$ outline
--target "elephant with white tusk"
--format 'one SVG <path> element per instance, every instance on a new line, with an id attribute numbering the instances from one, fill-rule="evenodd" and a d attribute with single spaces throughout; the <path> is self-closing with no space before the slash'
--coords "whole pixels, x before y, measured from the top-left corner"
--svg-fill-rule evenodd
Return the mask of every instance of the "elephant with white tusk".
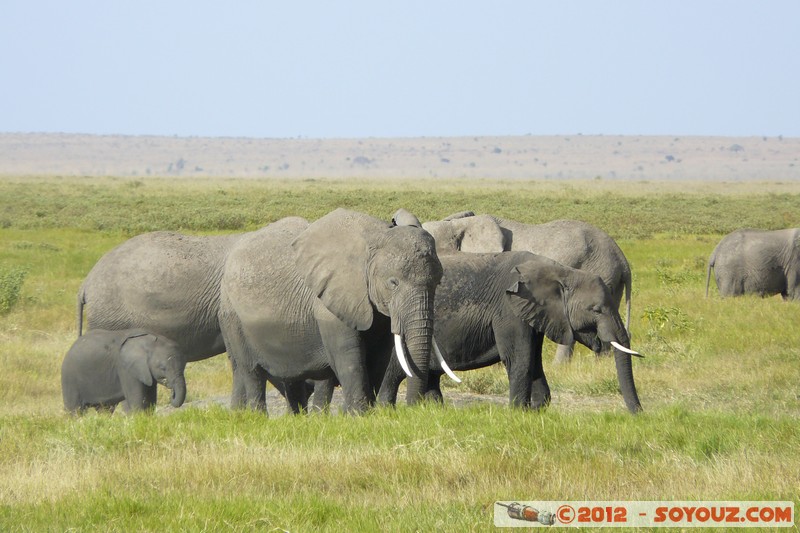
<path id="1" fill-rule="evenodd" d="M 407 367 L 413 375 L 409 388 L 412 399 L 419 398 L 427 382 L 433 325 L 433 304 L 435 291 L 442 274 L 432 237 L 419 227 L 395 226 L 363 214 L 339 208 L 311 224 L 298 217 L 286 218 L 241 238 L 229 253 L 223 271 L 221 286 L 220 326 L 234 369 L 234 390 L 231 406 L 265 409 L 265 382 L 267 378 L 285 383 L 287 398 L 293 411 L 303 408 L 306 380 L 339 380 L 345 396 L 344 411 L 361 413 L 373 403 L 396 338 L 408 351 Z"/>
<path id="2" fill-rule="evenodd" d="M 506 368 L 510 384 L 510 405 L 522 407 L 541 408 L 550 402 L 550 391 L 542 365 L 542 343 L 545 336 L 558 343 L 566 344 L 576 341 L 597 352 L 604 343 L 614 347 L 619 385 L 627 408 L 635 413 L 642 409 L 633 377 L 630 355 L 640 355 L 629 347 L 629 338 L 608 288 L 598 276 L 562 265 L 544 257 L 526 252 L 503 252 L 494 254 L 453 254 L 440 256 L 444 274 L 436 293 L 434 312 L 434 350 L 440 346 L 443 358 L 453 370 L 467 370 L 484 367 L 502 361 Z M 392 360 L 387 370 L 379 395 L 380 403 L 395 403 L 398 387 L 405 375 Z M 441 400 L 440 376 L 448 372 L 439 364 L 432 361 L 428 381 L 429 395 Z"/>
<path id="3" fill-rule="evenodd" d="M 451 215 L 440 221 L 431 221 L 423 224 L 423 228 L 433 235 L 436 241 L 437 252 L 440 256 L 457 252 L 487 253 L 505 251 L 527 251 L 547 257 L 567 266 L 589 272 L 599 276 L 609 289 L 614 305 L 618 310 L 624 294 L 626 303 L 625 324 L 629 328 L 631 308 L 631 270 L 625 255 L 615 241 L 602 230 L 585 222 L 573 220 L 559 220 L 537 225 L 526 224 L 489 215 L 475 215 L 471 210 Z M 555 362 L 565 362 L 571 359 L 574 343 L 558 345 Z"/>

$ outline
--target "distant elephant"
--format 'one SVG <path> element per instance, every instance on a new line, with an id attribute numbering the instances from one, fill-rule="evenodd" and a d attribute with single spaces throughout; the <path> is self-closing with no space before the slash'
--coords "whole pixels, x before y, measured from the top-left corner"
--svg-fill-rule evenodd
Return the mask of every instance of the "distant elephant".
<path id="1" fill-rule="evenodd" d="M 408 347 L 411 361 L 407 362 L 401 349 L 397 353 L 413 376 L 408 387 L 411 398 L 418 397 L 427 381 L 433 324 L 433 299 L 442 273 L 432 237 L 422 229 L 408 226 L 394 227 L 370 216 L 340 208 L 311 224 L 297 216 L 283 219 L 239 239 L 227 257 L 221 285 L 220 325 L 234 369 L 234 390 L 231 406 L 265 409 L 264 379 L 284 381 L 290 406 L 297 412 L 305 394 L 306 379 L 329 380 L 337 377 L 344 391 L 344 411 L 361 412 L 372 404 L 392 351 L 392 344 Z"/>
<path id="2" fill-rule="evenodd" d="M 630 325 L 631 299 L 631 269 L 623 252 L 610 236 L 598 228 L 587 223 L 573 220 L 559 220 L 537 225 L 526 224 L 489 215 L 475 215 L 470 211 L 453 214 L 441 221 L 426 222 L 422 225 L 436 240 L 437 252 L 440 256 L 458 251 L 487 253 L 505 251 L 527 251 L 547 257 L 567 266 L 599 275 L 609 289 L 615 306 L 619 308 L 624 292 L 626 304 L 626 329 Z M 574 343 L 558 346 L 555 362 L 565 362 L 571 358 Z"/>
<path id="3" fill-rule="evenodd" d="M 172 339 L 187 356 L 189 362 L 200 360 L 226 352 L 218 321 L 219 299 L 219 285 L 226 256 L 231 247 L 241 238 L 241 234 L 221 236 L 191 236 L 173 232 L 159 231 L 138 235 L 124 242 L 101 257 L 86 277 L 79 290 L 77 311 L 78 335 L 83 331 L 83 309 L 86 304 L 88 329 L 118 330 L 140 328 Z"/>
<path id="4" fill-rule="evenodd" d="M 495 254 L 453 254 L 440 256 L 444 274 L 435 296 L 434 336 L 445 360 L 453 370 L 467 370 L 484 367 L 502 361 L 506 367 L 510 384 L 510 405 L 540 408 L 550 403 L 550 392 L 542 366 L 542 343 L 545 336 L 558 343 L 567 344 L 577 341 L 597 352 L 603 342 L 614 346 L 618 380 L 626 406 L 632 413 L 642 410 L 632 374 L 631 355 L 640 355 L 629 349 L 629 338 L 608 288 L 598 276 L 562 265 L 544 257 L 526 252 L 503 252 Z M 393 360 L 387 370 L 379 395 L 380 403 L 394 403 L 399 385 L 404 376 Z M 439 380 L 445 370 L 432 363 L 427 386 L 434 397 L 441 399 Z"/>
<path id="5" fill-rule="evenodd" d="M 186 398 L 186 386 L 184 375 L 186 356 L 177 344 L 169 339 L 138 329 L 114 331 L 92 330 L 77 339 L 64 358 L 61 371 L 62 393 L 66 410 L 73 413 L 81 413 L 90 407 L 113 412 L 115 406 L 124 400 L 125 412 L 147 410 L 156 405 L 158 382 L 172 390 L 171 406 L 180 407 Z"/>
<path id="6" fill-rule="evenodd" d="M 706 289 L 706 298 L 708 294 L 712 267 L 721 297 L 753 294 L 764 296 L 779 294 L 785 299 L 800 300 L 800 228 L 769 231 L 746 229 L 740 229 L 725 236 L 715 248 L 709 259 L 707 270 Z"/>

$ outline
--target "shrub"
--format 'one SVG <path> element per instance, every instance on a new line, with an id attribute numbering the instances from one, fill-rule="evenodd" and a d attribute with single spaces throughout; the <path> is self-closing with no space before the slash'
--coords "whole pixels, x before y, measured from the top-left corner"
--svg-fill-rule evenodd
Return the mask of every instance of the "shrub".
<path id="1" fill-rule="evenodd" d="M 18 301 L 22 286 L 27 272 L 18 268 L 14 268 L 0 267 L 0 314 L 4 314 L 10 311 Z"/>

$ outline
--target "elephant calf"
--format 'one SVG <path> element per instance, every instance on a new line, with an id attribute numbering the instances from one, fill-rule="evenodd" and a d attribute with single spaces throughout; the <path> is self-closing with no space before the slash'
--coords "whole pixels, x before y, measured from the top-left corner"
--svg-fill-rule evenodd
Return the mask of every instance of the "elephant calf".
<path id="1" fill-rule="evenodd" d="M 112 412 L 123 399 L 125 412 L 146 410 L 154 407 L 157 397 L 157 383 L 161 383 L 172 390 L 171 406 L 179 407 L 183 404 L 186 394 L 184 371 L 187 358 L 172 340 L 152 334 L 143 330 L 134 329 L 116 331 L 92 330 L 80 337 L 68 351 L 62 364 L 61 378 L 63 399 L 66 410 L 73 413 L 82 413 L 89 407 Z"/>

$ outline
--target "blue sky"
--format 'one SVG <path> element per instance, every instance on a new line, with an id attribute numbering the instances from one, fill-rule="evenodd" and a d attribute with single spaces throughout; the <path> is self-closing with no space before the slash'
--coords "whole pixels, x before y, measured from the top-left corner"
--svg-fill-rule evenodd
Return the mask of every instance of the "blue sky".
<path id="1" fill-rule="evenodd" d="M 800 136 L 800 2 L 794 0 L 737 1 L 622 0 L 350 1 L 73 1 L 5 0 L 0 5 L 0 132 L 73 132 L 103 134 L 328 138 L 559 134 L 771 135 Z"/>

